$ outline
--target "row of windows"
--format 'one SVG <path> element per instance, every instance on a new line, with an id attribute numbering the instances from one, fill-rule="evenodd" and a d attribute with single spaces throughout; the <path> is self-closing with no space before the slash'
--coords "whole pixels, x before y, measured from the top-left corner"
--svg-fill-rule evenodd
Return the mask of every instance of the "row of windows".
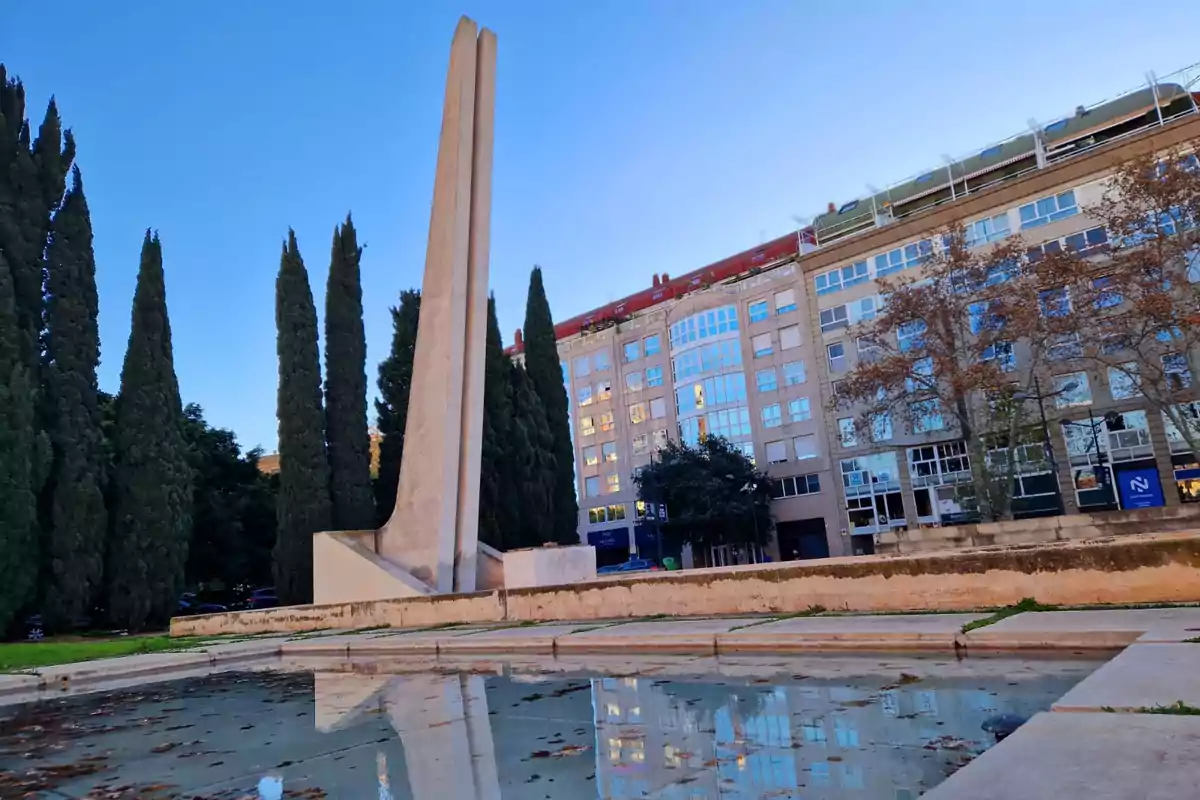
<path id="1" fill-rule="evenodd" d="M 819 476 L 815 473 L 810 474 L 780 478 L 775 484 L 772 496 L 777 499 L 814 494 L 820 492 Z"/>
<path id="2" fill-rule="evenodd" d="M 642 371 L 637 371 L 625 374 L 625 387 L 627 392 L 639 392 L 645 387 L 657 387 L 663 385 L 663 367 L 648 367 L 644 373 L 644 379 Z"/>
<path id="3" fill-rule="evenodd" d="M 742 366 L 742 354 L 740 344 L 737 340 L 729 340 L 705 345 L 680 354 L 672 359 L 672 363 L 675 381 L 680 382 L 699 375 L 736 368 Z"/>
<path id="4" fill-rule="evenodd" d="M 780 350 L 792 349 L 800 346 L 801 342 L 800 325 L 792 325 L 778 329 Z M 771 332 L 754 335 L 751 340 L 752 350 L 755 358 L 764 357 L 770 355 L 774 352 L 773 337 Z"/>
<path id="5" fill-rule="evenodd" d="M 587 446 L 582 449 L 582 455 L 585 465 L 590 466 L 596 466 L 602 458 L 606 462 L 616 462 L 618 457 L 616 443 L 614 442 L 605 442 L 599 446 L 599 450 L 596 445 Z"/>
<path id="6" fill-rule="evenodd" d="M 638 455 L 650 452 L 651 436 L 652 436 L 654 449 L 656 451 L 666 446 L 668 439 L 668 433 L 666 429 L 659 429 L 650 434 L 642 433 L 634 435 L 631 440 L 633 453 Z"/>
<path id="7" fill-rule="evenodd" d="M 590 524 L 598 524 L 612 522 L 626 519 L 626 509 L 624 504 L 614 504 L 612 505 L 595 507 L 588 510 Z"/>
<path id="8" fill-rule="evenodd" d="M 819 454 L 816 434 L 806 434 L 791 438 L 792 450 L 795 460 L 801 461 L 818 458 Z M 766 441 L 766 454 L 767 462 L 772 464 L 789 462 L 787 442 L 784 440 Z"/>
<path id="9" fill-rule="evenodd" d="M 785 386 L 799 385 L 805 383 L 807 379 L 806 365 L 803 359 L 785 363 L 782 367 Z M 759 392 L 775 391 L 778 387 L 777 371 L 774 367 L 756 370 L 756 387 Z"/>
<path id="10" fill-rule="evenodd" d="M 621 487 L 620 475 L 617 472 L 603 477 L 597 476 L 586 477 L 584 480 L 584 493 L 585 497 L 598 497 L 604 494 L 610 494 L 619 492 Z"/>
<path id="11" fill-rule="evenodd" d="M 588 376 L 592 371 L 599 372 L 607 370 L 611 367 L 608 351 L 602 350 L 590 355 L 581 356 L 574 359 L 574 373 L 577 378 Z"/>
<path id="12" fill-rule="evenodd" d="M 641 340 L 634 340 L 623 344 L 624 361 L 627 363 L 638 360 L 643 354 L 647 357 L 661 352 L 660 341 L 660 337 L 657 334 L 646 337 Z"/>
<path id="13" fill-rule="evenodd" d="M 638 402 L 628 406 L 629 422 L 634 425 L 643 423 L 648 419 L 661 419 L 666 417 L 666 407 L 665 398 L 659 397 L 646 402 Z"/>
<path id="14" fill-rule="evenodd" d="M 811 420 L 811 405 L 808 397 L 790 399 L 787 404 L 789 421 L 794 423 Z M 762 423 L 765 428 L 780 427 L 783 423 L 783 404 L 775 403 L 762 406 L 760 410 L 760 415 Z"/>
<path id="15" fill-rule="evenodd" d="M 774 294 L 775 313 L 779 316 L 796 310 L 797 306 L 794 289 L 787 289 Z M 768 302 L 765 298 L 761 300 L 753 301 L 748 304 L 748 315 L 751 323 L 765 321 L 769 316 Z"/>
<path id="16" fill-rule="evenodd" d="M 814 289 L 818 295 L 830 294 L 864 282 L 874 277 L 882 277 L 919 266 L 933 254 L 933 239 L 921 239 L 859 261 L 814 276 Z M 1074 189 L 1041 198 L 1016 208 L 1016 217 L 1021 230 L 1034 228 L 1076 215 L 1079 211 Z M 965 224 L 965 243 L 969 248 L 1001 240 L 1012 233 L 1012 216 L 1010 210 Z"/>
<path id="17" fill-rule="evenodd" d="M 689 418 L 680 420 L 679 425 L 681 440 L 694 446 L 703 436 L 718 436 L 732 440 L 750 437 L 752 433 L 749 409 L 744 406 L 711 411 Z"/>
<path id="18" fill-rule="evenodd" d="M 821 310 L 819 314 L 820 328 L 822 332 L 827 332 L 866 320 L 875 319 L 882 305 L 881 300 L 878 296 L 869 296 L 844 304 Z"/>
<path id="19" fill-rule="evenodd" d="M 670 326 L 670 342 L 672 350 L 684 347 L 694 342 L 739 330 L 736 305 L 728 305 L 694 314 Z"/>
<path id="20" fill-rule="evenodd" d="M 747 396 L 745 377 L 744 373 L 738 372 L 707 378 L 693 384 L 682 386 L 676 390 L 676 406 L 679 414 L 683 415 L 698 410 L 714 406 L 741 403 L 745 403 Z"/>

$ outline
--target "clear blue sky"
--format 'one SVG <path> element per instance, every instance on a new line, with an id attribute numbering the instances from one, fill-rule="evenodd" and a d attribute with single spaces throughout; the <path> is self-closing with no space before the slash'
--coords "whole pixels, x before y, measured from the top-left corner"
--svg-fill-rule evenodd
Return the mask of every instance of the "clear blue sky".
<path id="1" fill-rule="evenodd" d="M 499 33 L 499 56 L 491 277 L 506 343 L 521 323 L 529 268 L 543 265 L 552 309 L 560 320 L 647 286 L 653 272 L 680 274 L 790 230 L 792 214 L 807 215 L 938 164 L 942 153 L 961 155 L 1023 129 L 1029 117 L 1047 121 L 1136 86 L 1148 69 L 1163 75 L 1200 59 L 1200 4 L 1193 0 L 1068 0 L 980 4 L 949 0 L 860 0 L 844 3 L 702 0 L 380 2 L 373 0 L 252 0 L 194 3 L 141 0 L 5 0 L 0 26 L 0 58 L 25 81 L 35 117 L 53 92 L 79 140 L 79 156 L 93 215 L 101 303 L 102 387 L 115 392 L 128 333 L 130 305 L 143 230 L 157 227 L 163 239 L 176 364 L 184 399 L 202 404 L 211 423 L 236 430 L 243 445 L 274 448 L 276 375 L 273 295 L 280 245 L 289 225 L 296 229 L 320 309 L 333 227 L 351 209 L 366 249 L 363 265 L 369 379 L 390 345 L 389 307 L 401 289 L 420 285 L 448 44 L 459 14 L 467 13 Z"/>

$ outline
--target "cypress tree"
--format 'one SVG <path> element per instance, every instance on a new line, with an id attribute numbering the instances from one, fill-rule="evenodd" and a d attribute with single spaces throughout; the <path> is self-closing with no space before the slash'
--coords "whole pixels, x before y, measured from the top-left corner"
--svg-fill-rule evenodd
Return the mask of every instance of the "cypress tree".
<path id="1" fill-rule="evenodd" d="M 510 468 L 505 472 L 511 482 L 504 488 L 504 496 L 511 500 L 506 505 L 507 515 L 505 523 L 513 547 L 534 547 L 556 540 L 555 494 L 557 475 L 552 436 L 544 408 L 526 368 L 514 363 L 510 368 L 510 379 L 513 389 L 514 407 L 510 451 Z"/>
<path id="2" fill-rule="evenodd" d="M 504 493 L 509 487 L 509 450 L 514 411 L 511 378 L 511 360 L 504 354 L 493 295 L 488 302 L 488 322 L 486 339 L 483 432 L 482 438 L 479 516 L 479 539 L 485 543 L 502 550 L 511 548 L 510 537 L 516 532 L 508 528 L 512 516 L 504 513 L 503 505 L 513 499 Z"/>
<path id="3" fill-rule="evenodd" d="M 276 543 L 274 550 L 274 570 L 277 596 L 284 605 L 310 602 L 312 597 L 312 538 L 314 533 L 331 529 L 329 466 L 325 447 L 317 319 L 307 272 L 298 248 L 294 231 L 289 230 L 287 242 L 283 249 L 276 287 L 276 311 L 279 378 L 277 406 L 280 464 Z"/>
<path id="4" fill-rule="evenodd" d="M 325 332 L 326 406 L 326 436 L 330 469 L 330 487 L 334 528 L 341 530 L 362 530 L 374 527 L 375 512 L 370 473 L 370 448 L 366 411 L 366 350 L 359 265 L 362 251 L 358 244 L 352 220 L 348 215 L 342 228 L 335 228 L 326 296 Z"/>
<path id="5" fill-rule="evenodd" d="M 47 628 L 62 630 L 91 612 L 101 587 L 107 526 L 104 491 L 106 483 L 105 443 L 98 397 L 97 369 L 99 362 L 98 302 L 90 216 L 78 167 L 73 174 L 73 184 L 55 218 L 47 252 L 45 406 L 53 457 L 50 478 L 44 493 L 48 500 L 43 522 L 43 616 Z"/>
<path id="6" fill-rule="evenodd" d="M 420 290 L 401 291 L 399 307 L 390 308 L 393 322 L 393 337 L 389 356 L 378 367 L 378 386 L 380 397 L 375 403 L 378 430 L 382 436 L 378 474 L 375 484 L 377 523 L 383 525 L 390 516 L 396 500 L 403 447 L 420 309 Z"/>
<path id="7" fill-rule="evenodd" d="M 552 522 L 553 539 L 561 544 L 578 543 L 578 511 L 574 472 L 574 458 L 570 427 L 568 401 L 550 308 L 546 297 L 540 268 L 535 266 L 531 274 L 524 327 L 525 369 L 534 391 L 541 401 L 550 436 L 551 455 L 554 463 Z"/>
<path id="8" fill-rule="evenodd" d="M 17 317 L 12 276 L 5 253 L 0 249 L 0 631 L 6 630 L 16 613 L 31 599 L 34 592 L 37 561 L 36 505 L 32 482 L 34 447 L 34 388 L 21 357 L 20 343 L 21 331 Z"/>
<path id="9" fill-rule="evenodd" d="M 174 369 L 170 326 L 167 311 L 161 244 L 157 235 L 146 232 L 133 304 L 131 331 L 121 376 L 121 390 L 117 399 L 114 438 L 113 510 L 108 561 L 108 612 L 113 624 L 135 630 L 166 622 L 176 609 L 183 582 L 191 524 L 192 473 L 184 436 L 180 394 Z"/>

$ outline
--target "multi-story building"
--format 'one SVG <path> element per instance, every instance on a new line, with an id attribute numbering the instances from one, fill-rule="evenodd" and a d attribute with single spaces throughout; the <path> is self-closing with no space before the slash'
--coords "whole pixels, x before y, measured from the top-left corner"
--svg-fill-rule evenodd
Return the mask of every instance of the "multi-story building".
<path id="1" fill-rule="evenodd" d="M 675 279 L 655 275 L 650 288 L 556 326 L 572 410 L 582 540 L 597 545 L 606 561 L 646 548 L 631 477 L 669 437 L 691 442 L 706 434 L 722 435 L 742 448 L 779 483 L 773 509 L 777 531 L 768 552 L 783 559 L 873 552 L 879 534 L 958 521 L 953 485 L 971 478 L 964 444 L 934 418 L 917 433 L 897 427 L 872 437 L 853 436 L 851 418 L 828 410 L 838 379 L 854 367 L 865 344 L 854 339 L 854 323 L 874 317 L 880 306 L 879 278 L 919 268 L 940 244 L 937 232 L 953 224 L 964 225 L 970 244 L 982 247 L 1019 233 L 1030 248 L 1093 248 L 1106 242 L 1106 232 L 1085 210 L 1102 196 L 1107 175 L 1128 157 L 1200 139 L 1200 110 L 1186 80 L 1160 82 L 994 145 L 869 197 L 831 205 L 810 227 Z M 1178 434 L 1116 384 L 1065 361 L 1049 378 L 1060 391 L 1046 409 L 1059 474 L 1043 469 L 1022 475 L 1016 485 L 1017 505 L 1028 514 L 1122 506 L 1122 498 L 1098 488 L 1118 485 L 1121 473 L 1155 477 L 1167 505 L 1189 499 L 1194 460 Z M 1109 431 L 1103 417 L 1115 411 L 1120 422 Z M 712 554 L 706 559 L 721 563 L 727 554 Z"/>

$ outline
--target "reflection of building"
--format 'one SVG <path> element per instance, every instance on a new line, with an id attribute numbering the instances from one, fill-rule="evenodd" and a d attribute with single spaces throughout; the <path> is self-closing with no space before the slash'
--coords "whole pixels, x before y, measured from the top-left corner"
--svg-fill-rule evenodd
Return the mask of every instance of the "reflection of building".
<path id="1" fill-rule="evenodd" d="M 852 430 L 853 413 L 825 413 L 839 378 L 873 352 L 871 343 L 855 337 L 852 325 L 877 316 L 882 300 L 879 277 L 920 275 L 921 265 L 943 244 L 935 232 L 952 224 L 964 225 L 971 247 L 985 247 L 1019 233 L 1030 246 L 1029 259 L 1064 248 L 1102 254 L 1108 233 L 1084 212 L 1103 194 L 1103 183 L 1115 165 L 1136 153 L 1200 138 L 1200 118 L 1185 77 L 1143 88 L 988 147 L 875 194 L 831 206 L 806 228 L 677 278 L 654 274 L 649 288 L 556 325 L 572 412 L 582 537 L 619 558 L 638 544 L 630 537 L 636 500 L 630 477 L 667 438 L 692 441 L 702 434 L 721 434 L 743 448 L 780 483 L 773 509 L 778 524 L 775 556 L 788 559 L 873 551 L 875 534 L 962 522 L 959 486 L 969 481 L 970 465 L 963 443 L 936 409 L 913 408 L 914 426 L 884 419 L 868 437 Z M 1060 485 L 1066 511 L 1194 501 L 1200 486 L 1200 468 L 1179 437 L 1131 391 L 1128 379 L 1071 365 L 1078 341 L 1055 342 L 1048 412 L 1059 475 L 1053 475 L 1039 443 L 1021 449 L 1013 503 L 1020 516 L 1053 512 Z M 1020 342 L 991 351 L 998 364 L 1017 364 L 1028 355 Z M 1193 383 L 1184 353 L 1163 364 L 1187 388 Z M 897 346 L 921 334 L 921 321 L 897 332 Z M 1117 428 L 1101 421 L 1110 409 L 1122 415 Z M 1111 499 L 1104 486 L 1120 489 Z"/>
<path id="2" fill-rule="evenodd" d="M 980 725 L 988 716 L 1002 711 L 1029 715 L 1041 709 L 1048 697 L 1026 696 L 1002 698 L 972 682 L 960 686 L 932 688 L 891 686 L 880 691 L 819 682 L 781 686 L 674 683 L 631 677 L 593 679 L 593 702 L 596 724 L 596 772 L 600 796 L 617 800 L 650 796 L 673 800 L 786 796 L 800 787 L 813 791 L 855 792 L 845 796 L 914 798 L 943 779 L 946 770 L 987 746 Z"/>

